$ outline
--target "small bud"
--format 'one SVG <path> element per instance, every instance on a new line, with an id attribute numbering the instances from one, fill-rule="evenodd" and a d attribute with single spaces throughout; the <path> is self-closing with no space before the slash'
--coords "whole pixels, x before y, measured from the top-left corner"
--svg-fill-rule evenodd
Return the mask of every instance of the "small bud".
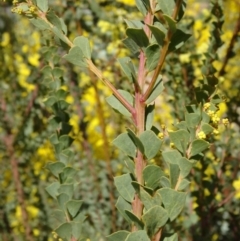
<path id="1" fill-rule="evenodd" d="M 36 11 L 36 7 L 35 6 L 31 6 L 29 9 L 29 10 L 31 13 L 35 13 Z"/>
<path id="2" fill-rule="evenodd" d="M 206 134 L 202 131 L 200 131 L 197 135 L 198 138 L 201 139 L 205 139 L 206 138 Z"/>
<path id="3" fill-rule="evenodd" d="M 204 110 L 208 110 L 211 104 L 209 103 L 211 102 L 208 102 L 204 104 L 203 108 Z"/>
<path id="4" fill-rule="evenodd" d="M 159 133 L 158 136 L 161 140 L 162 139 L 164 138 L 164 134 L 163 133 Z"/>
<path id="5" fill-rule="evenodd" d="M 57 237 L 58 237 L 56 232 L 53 231 L 52 234 L 55 239 L 57 239 Z"/>
<path id="6" fill-rule="evenodd" d="M 17 14 L 21 15 L 23 13 L 23 9 L 17 8 L 16 11 Z"/>
<path id="7" fill-rule="evenodd" d="M 208 110 L 207 113 L 211 118 L 214 114 L 214 111 L 210 110 Z"/>
<path id="8" fill-rule="evenodd" d="M 170 145 L 171 148 L 174 148 L 175 146 L 173 142 L 171 142 Z"/>
<path id="9" fill-rule="evenodd" d="M 214 135 L 218 135 L 219 133 L 220 132 L 216 129 L 214 129 L 213 133 Z"/>
<path id="10" fill-rule="evenodd" d="M 212 120 L 214 124 L 218 124 L 220 122 L 220 118 L 216 115 L 218 114 L 213 114 L 215 115 L 211 116 L 211 120 Z"/>

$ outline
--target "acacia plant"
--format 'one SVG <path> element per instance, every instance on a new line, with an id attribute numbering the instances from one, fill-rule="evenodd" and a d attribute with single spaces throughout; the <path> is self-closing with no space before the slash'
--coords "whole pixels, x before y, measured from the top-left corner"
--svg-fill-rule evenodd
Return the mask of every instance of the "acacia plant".
<path id="1" fill-rule="evenodd" d="M 80 211 L 84 200 L 74 200 L 74 189 L 77 183 L 74 177 L 78 171 L 70 166 L 74 154 L 69 147 L 73 141 L 70 135 L 71 127 L 67 110 L 69 105 L 65 99 L 68 93 L 61 88 L 63 71 L 59 65 L 59 58 L 52 57 L 58 55 L 58 48 L 62 48 L 68 51 L 62 58 L 81 69 L 87 69 L 92 73 L 110 89 L 112 93 L 106 100 L 111 107 L 125 117 L 127 126 L 126 131 L 114 139 L 112 143 L 126 155 L 125 163 L 129 172 L 114 178 L 114 183 L 119 194 L 116 207 L 125 220 L 130 224 L 129 230 L 120 230 L 108 236 L 107 241 L 134 241 L 138 240 L 147 241 L 178 241 L 178 234 L 170 227 L 184 208 L 189 184 L 187 177 L 195 163 L 202 159 L 204 153 L 211 145 L 212 135 L 220 121 L 216 114 L 221 98 L 217 93 L 217 87 L 218 81 L 212 63 L 217 57 L 214 53 L 221 46 L 220 33 L 222 22 L 221 18 L 222 12 L 220 3 L 217 1 L 212 3 L 212 13 L 217 19 L 212 25 L 211 43 L 209 47 L 209 53 L 206 57 L 202 72 L 202 77 L 189 104 L 185 106 L 184 117 L 180 122 L 175 121 L 172 131 L 168 130 L 163 124 L 159 130 L 154 124 L 154 103 L 159 95 L 165 91 L 165 80 L 161 74 L 162 69 L 168 55 L 181 47 L 192 36 L 185 31 L 186 27 L 181 22 L 187 5 L 185 0 L 136 0 L 136 5 L 142 16 L 142 20 L 125 19 L 127 25 L 126 36 L 122 43 L 131 51 L 131 55 L 116 59 L 132 87 L 131 91 L 116 88 L 114 84 L 109 81 L 91 59 L 91 49 L 89 39 L 83 36 L 77 36 L 72 42 L 68 37 L 68 31 L 64 21 L 55 14 L 53 9 L 49 9 L 48 0 L 28 0 L 20 2 L 13 1 L 14 5 L 13 12 L 26 16 L 32 24 L 42 31 L 43 55 L 46 64 L 42 71 L 44 78 L 40 85 L 45 85 L 49 89 L 45 105 L 51 108 L 53 114 L 50 118 L 49 122 L 56 130 L 49 139 L 55 148 L 56 157 L 58 161 L 47 165 L 47 169 L 55 176 L 56 181 L 46 188 L 47 192 L 55 199 L 60 207 L 54 213 L 60 223 L 55 230 L 56 235 L 63 240 L 85 240 L 81 228 L 86 216 Z M 150 161 L 156 157 L 162 160 L 162 165 L 156 165 Z"/>

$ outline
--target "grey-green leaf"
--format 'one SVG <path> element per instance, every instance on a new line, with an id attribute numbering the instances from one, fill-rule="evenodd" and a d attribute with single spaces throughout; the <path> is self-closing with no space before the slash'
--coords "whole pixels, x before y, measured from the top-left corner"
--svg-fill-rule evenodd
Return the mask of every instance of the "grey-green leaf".
<path id="1" fill-rule="evenodd" d="M 66 36 L 64 34 L 61 29 L 58 29 L 55 25 L 52 29 L 53 33 L 60 39 L 64 42 L 68 44 L 68 40 Z"/>
<path id="2" fill-rule="evenodd" d="M 60 238 L 69 240 L 71 239 L 72 227 L 70 223 L 65 223 L 61 225 L 54 231 L 59 235 L 57 236 L 62 237 Z"/>
<path id="3" fill-rule="evenodd" d="M 62 30 L 61 22 L 59 18 L 55 13 L 54 11 L 50 10 L 46 15 L 46 16 L 48 20 L 52 25 L 56 27 L 60 30 Z"/>
<path id="4" fill-rule="evenodd" d="M 191 128 L 196 128 L 199 124 L 201 120 L 201 116 L 199 114 L 195 113 L 185 113 L 185 117 L 188 128 L 190 127 Z"/>
<path id="5" fill-rule="evenodd" d="M 175 190 L 168 188 L 163 188 L 159 190 L 158 191 L 161 196 L 163 204 L 168 213 L 168 215 L 171 221 L 172 221 L 179 215 L 183 208 L 184 207 L 187 193 L 175 191 Z"/>
<path id="6" fill-rule="evenodd" d="M 147 13 L 149 8 L 150 8 L 150 4 L 149 0 L 136 0 L 135 3 L 136 1 L 136 5 L 140 12 L 141 12 L 145 17 Z"/>
<path id="7" fill-rule="evenodd" d="M 59 193 L 63 193 L 67 194 L 70 198 L 72 198 L 73 192 L 74 189 L 73 184 L 61 184 L 58 190 Z"/>
<path id="8" fill-rule="evenodd" d="M 29 20 L 33 25 L 41 30 L 51 29 L 50 25 L 48 23 L 41 19 L 36 19 L 34 18 Z"/>
<path id="9" fill-rule="evenodd" d="M 125 164 L 131 174 L 132 173 L 134 176 L 135 168 L 135 164 L 133 160 L 131 158 L 127 157 L 126 156 L 125 163 Z"/>
<path id="10" fill-rule="evenodd" d="M 143 28 L 144 27 L 144 23 L 142 21 L 138 20 L 132 20 L 124 19 L 124 20 L 129 28 Z"/>
<path id="11" fill-rule="evenodd" d="M 172 150 L 170 151 L 163 151 L 162 154 L 163 158 L 165 162 L 174 164 L 178 164 L 178 159 L 182 157 L 183 156 L 179 153 L 180 152 L 176 150 Z"/>
<path id="12" fill-rule="evenodd" d="M 139 219 L 139 218 L 130 211 L 129 210 L 125 210 L 126 215 L 128 216 L 132 223 L 133 225 L 134 223 L 139 230 L 143 229 L 144 225 Z"/>
<path id="13" fill-rule="evenodd" d="M 58 178 L 60 172 L 62 172 L 62 171 L 65 166 L 62 162 L 56 162 L 52 163 L 47 163 L 46 167 L 54 176 Z"/>
<path id="14" fill-rule="evenodd" d="M 203 140 L 194 140 L 192 143 L 191 147 L 190 156 L 191 157 L 201 153 L 203 151 L 207 149 L 210 145 L 209 143 Z"/>
<path id="15" fill-rule="evenodd" d="M 70 222 L 72 229 L 72 234 L 78 241 L 82 233 L 83 222 L 77 222 L 74 221 Z"/>
<path id="16" fill-rule="evenodd" d="M 171 183 L 169 179 L 170 178 L 168 178 L 164 176 L 163 175 L 160 179 L 160 183 L 162 187 L 166 187 L 171 188 Z"/>
<path id="17" fill-rule="evenodd" d="M 158 45 L 163 46 L 165 37 L 165 33 L 159 28 L 157 26 L 149 25 L 148 26 L 150 29 L 158 44 Z"/>
<path id="18" fill-rule="evenodd" d="M 136 147 L 133 140 L 132 139 L 128 133 L 122 133 L 115 139 L 114 139 L 112 143 L 121 150 L 127 155 L 134 158 L 136 155 L 137 148 Z"/>
<path id="19" fill-rule="evenodd" d="M 112 95 L 108 97 L 107 96 L 106 100 L 109 105 L 115 110 L 127 117 L 131 117 L 131 114 L 121 102 L 113 95 Z M 132 95 L 128 92 L 124 90 L 120 90 L 119 88 L 118 92 L 132 105 L 133 103 L 133 99 Z"/>
<path id="20" fill-rule="evenodd" d="M 156 192 L 153 197 L 147 192 L 142 188 L 140 188 L 140 195 L 139 195 L 141 200 L 144 205 L 145 210 L 149 210 L 151 208 L 155 206 L 161 206 L 161 196 Z"/>
<path id="21" fill-rule="evenodd" d="M 152 105 L 148 105 L 146 108 L 145 114 L 146 116 L 146 123 L 145 121 L 146 128 L 144 129 L 148 130 L 152 130 L 151 129 L 153 125 L 154 113 L 155 106 L 153 103 Z"/>
<path id="22" fill-rule="evenodd" d="M 75 46 L 71 48 L 68 54 L 64 55 L 63 58 L 67 60 L 69 62 L 75 65 L 82 67 L 87 67 L 87 63 L 85 62 L 83 54 L 80 47 L 76 46 Z"/>
<path id="23" fill-rule="evenodd" d="M 114 182 L 117 189 L 119 193 L 126 201 L 131 202 L 132 202 L 134 197 L 135 191 L 131 183 L 133 181 L 130 174 L 125 174 L 120 176 L 114 177 Z"/>
<path id="24" fill-rule="evenodd" d="M 133 40 L 139 47 L 147 47 L 149 43 L 148 37 L 147 36 L 144 30 L 143 29 L 133 28 L 127 28 L 126 32 L 127 36 Z"/>
<path id="25" fill-rule="evenodd" d="M 121 57 L 123 58 L 118 58 L 118 61 L 124 73 L 131 82 L 131 83 L 135 83 L 136 81 L 136 72 L 133 64 L 130 58 L 128 57 Z"/>
<path id="26" fill-rule="evenodd" d="M 55 197 L 59 194 L 58 190 L 60 186 L 60 183 L 58 182 L 54 182 L 52 183 L 44 189 L 48 192 L 48 194 L 54 198 L 55 199 L 57 198 Z"/>
<path id="27" fill-rule="evenodd" d="M 130 233 L 130 232 L 123 230 L 119 231 L 118 231 L 106 237 L 107 239 L 107 241 L 124 241 Z"/>
<path id="28" fill-rule="evenodd" d="M 180 174 L 180 169 L 178 165 L 176 164 L 169 164 L 170 172 L 170 178 L 171 188 L 173 188 L 174 189 L 178 181 Z"/>
<path id="29" fill-rule="evenodd" d="M 73 41 L 73 43 L 74 45 L 79 47 L 82 50 L 83 56 L 87 58 L 87 59 L 91 59 L 91 49 L 90 44 L 88 38 L 87 38 L 83 36 L 79 36 L 81 37 L 76 37 Z"/>
<path id="30" fill-rule="evenodd" d="M 130 136 L 132 139 L 136 147 L 140 150 L 143 155 L 144 153 L 144 147 L 142 142 L 141 141 L 131 129 L 127 128 L 127 131 Z"/>
<path id="31" fill-rule="evenodd" d="M 178 241 L 178 234 L 176 233 L 173 234 L 164 238 L 163 241 Z"/>
<path id="32" fill-rule="evenodd" d="M 178 191 L 182 191 L 187 188 L 188 188 L 188 187 L 190 183 L 187 179 L 182 179 L 178 187 Z"/>
<path id="33" fill-rule="evenodd" d="M 187 159 L 188 158 L 183 157 L 179 159 L 178 160 L 178 164 L 180 168 L 180 173 L 182 178 L 185 178 L 190 172 L 194 164 L 194 162 Z"/>
<path id="34" fill-rule="evenodd" d="M 125 210 L 127 210 L 131 211 L 132 208 L 130 203 L 128 202 L 120 196 L 119 195 L 116 205 L 116 207 L 122 216 L 126 220 L 131 224 L 131 219 L 126 215 Z"/>
<path id="35" fill-rule="evenodd" d="M 66 210 L 66 206 L 65 205 L 69 200 L 70 199 L 68 195 L 65 193 L 60 193 L 57 197 L 58 203 L 61 209 L 61 210 L 65 211 Z"/>
<path id="36" fill-rule="evenodd" d="M 163 227 L 166 223 L 168 219 L 168 214 L 166 210 L 163 207 L 159 206 L 154 206 L 146 212 L 144 214 L 142 217 L 142 219 L 148 232 L 151 238 L 158 230 L 159 230 L 159 228 Z"/>
<path id="37" fill-rule="evenodd" d="M 43 12 L 47 12 L 48 8 L 48 0 L 36 0 L 37 5 Z"/>
<path id="38" fill-rule="evenodd" d="M 122 40 L 122 41 L 125 46 L 135 55 L 139 52 L 139 46 L 130 38 L 128 37 Z"/>
<path id="39" fill-rule="evenodd" d="M 155 69 L 158 63 L 160 56 L 160 49 L 159 45 L 155 44 L 151 45 L 146 48 L 146 58 L 147 56 L 146 66 L 149 72 L 150 72 Z"/>
<path id="40" fill-rule="evenodd" d="M 73 181 L 74 176 L 77 174 L 77 170 L 71 167 L 65 167 L 62 171 L 59 176 L 61 181 L 61 183 L 72 183 Z"/>
<path id="41" fill-rule="evenodd" d="M 206 135 L 212 133 L 214 129 L 212 126 L 206 123 L 202 123 L 201 127 L 201 131 L 203 131 Z"/>
<path id="42" fill-rule="evenodd" d="M 157 80 L 152 91 L 150 95 L 146 101 L 146 104 L 150 104 L 152 102 L 163 92 L 164 88 L 162 77 L 163 76 L 159 75 Z"/>
<path id="43" fill-rule="evenodd" d="M 56 218 L 57 223 L 64 223 L 66 220 L 65 212 L 59 209 L 56 209 L 52 211 L 51 215 L 55 220 Z"/>
<path id="44" fill-rule="evenodd" d="M 190 34 L 187 34 L 182 31 L 183 30 L 177 29 L 174 34 L 171 40 L 171 42 L 169 46 L 168 51 L 170 51 L 170 52 L 180 48 L 191 36 Z"/>
<path id="45" fill-rule="evenodd" d="M 138 230 L 140 231 L 133 232 L 129 234 L 125 240 L 126 241 L 150 241 L 150 240 L 145 230 Z"/>
<path id="46" fill-rule="evenodd" d="M 172 15 L 176 4 L 174 0 L 157 0 L 158 6 L 163 13 L 166 14 L 170 16 Z"/>
<path id="47" fill-rule="evenodd" d="M 71 216 L 71 218 L 73 218 L 78 214 L 83 203 L 83 201 L 81 200 L 71 200 L 67 202 L 66 205 L 68 211 Z"/>
<path id="48" fill-rule="evenodd" d="M 190 136 L 189 132 L 185 130 L 177 130 L 179 131 L 169 132 L 169 136 L 172 143 L 173 142 L 176 148 L 183 153 L 185 153 L 185 152 L 187 148 Z"/>
<path id="49" fill-rule="evenodd" d="M 152 189 L 156 189 L 159 186 L 161 177 L 166 175 L 164 173 L 159 166 L 153 165 L 149 165 L 145 167 L 143 171 L 143 176 L 145 183 L 146 186 L 152 188 Z"/>
<path id="50" fill-rule="evenodd" d="M 169 29 L 172 33 L 175 33 L 176 31 L 176 23 L 177 23 L 173 18 L 168 15 L 164 14 L 163 16 L 167 23 L 168 23 Z"/>
<path id="51" fill-rule="evenodd" d="M 149 160 L 155 157 L 158 152 L 159 152 L 162 142 L 156 135 L 153 131 L 149 130 L 145 131 L 139 137 L 144 147 L 144 153 L 147 159 Z"/>

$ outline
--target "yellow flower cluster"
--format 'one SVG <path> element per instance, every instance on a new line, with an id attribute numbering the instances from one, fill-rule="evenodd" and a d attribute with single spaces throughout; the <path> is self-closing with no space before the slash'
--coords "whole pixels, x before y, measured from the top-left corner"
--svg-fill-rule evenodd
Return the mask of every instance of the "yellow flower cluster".
<path id="1" fill-rule="evenodd" d="M 240 199 L 240 179 L 236 180 L 233 182 L 233 187 L 234 187 L 236 191 L 235 198 Z"/>
<path id="2" fill-rule="evenodd" d="M 202 131 L 200 131 L 197 135 L 198 138 L 201 139 L 206 139 L 206 134 Z"/>
<path id="3" fill-rule="evenodd" d="M 12 13 L 16 13 L 20 15 L 23 14 L 23 9 L 16 7 L 12 8 L 11 11 Z"/>
<path id="4" fill-rule="evenodd" d="M 206 102 L 203 107 L 204 110 L 208 110 L 211 105 L 209 102 Z"/>
<path id="5" fill-rule="evenodd" d="M 123 3 L 123 4 L 131 6 L 135 6 L 136 5 L 135 0 L 117 0 L 117 2 Z"/>
<path id="6" fill-rule="evenodd" d="M 10 10 L 14 13 L 20 14 L 18 15 L 24 14 L 32 16 L 36 14 L 37 12 L 37 7 L 33 5 L 31 5 L 30 1 L 27 5 L 27 3 L 19 3 L 19 1 L 18 0 L 14 0 L 13 3 L 14 7 Z"/>
<path id="7" fill-rule="evenodd" d="M 159 133 L 158 136 L 161 140 L 162 139 L 164 138 L 164 134 L 163 133 Z"/>
<path id="8" fill-rule="evenodd" d="M 211 118 L 211 119 L 214 124 L 218 124 L 220 121 L 220 119 L 216 112 L 211 110 L 208 110 L 207 113 Z"/>
<path id="9" fill-rule="evenodd" d="M 224 118 L 223 120 L 222 118 L 222 122 L 225 126 L 229 125 L 229 121 L 228 118 Z"/>

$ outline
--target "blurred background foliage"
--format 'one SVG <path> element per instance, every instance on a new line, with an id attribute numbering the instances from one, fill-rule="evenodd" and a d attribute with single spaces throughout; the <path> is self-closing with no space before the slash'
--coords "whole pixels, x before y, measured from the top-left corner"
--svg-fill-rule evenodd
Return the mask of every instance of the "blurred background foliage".
<path id="1" fill-rule="evenodd" d="M 11 14 L 12 1 L 0 2 L 0 167 L 0 241 L 30 241 L 34 240 L 45 241 L 58 240 L 51 232 L 56 222 L 51 215 L 51 210 L 55 207 L 55 203 L 43 189 L 54 179 L 44 167 L 48 161 L 55 161 L 54 153 L 48 138 L 53 132 L 48 122 L 51 113 L 43 104 L 46 93 L 45 87 L 41 84 L 42 76 L 40 70 L 44 65 L 43 59 L 44 51 L 41 35 L 25 18 Z M 191 185 L 186 207 L 174 225 L 180 234 L 180 240 L 239 241 L 240 215 L 240 66 L 240 3 L 236 0 L 227 0 L 223 2 L 224 18 L 223 30 L 221 37 L 223 44 L 216 54 L 214 63 L 220 82 L 218 92 L 225 97 L 225 102 L 220 104 L 218 114 L 222 118 L 228 117 L 230 124 L 220 124 L 214 136 L 215 141 L 201 162 L 197 164 L 190 176 Z M 111 178 L 124 172 L 124 156 L 111 146 L 111 142 L 126 126 L 127 120 L 111 110 L 104 99 L 111 94 L 97 78 L 88 72 L 84 72 L 63 61 L 60 57 L 67 51 L 61 47 L 54 58 L 57 65 L 64 69 L 63 88 L 71 93 L 66 99 L 71 105 L 69 111 L 71 118 L 70 122 L 73 127 L 72 136 L 75 140 L 72 147 L 75 153 L 72 165 L 78 169 L 79 189 L 75 196 L 84 200 L 84 209 L 87 216 L 84 231 L 88 241 L 101 241 L 109 233 L 126 227 L 125 223 L 115 209 L 114 202 L 116 195 Z M 59 16 L 63 17 L 68 27 L 68 36 L 72 40 L 79 35 L 90 37 L 93 50 L 93 60 L 103 71 L 105 76 L 113 82 L 117 88 L 131 89 L 129 82 L 123 77 L 116 59 L 130 54 L 121 41 L 125 36 L 124 30 L 126 26 L 123 20 L 141 18 L 133 0 L 119 0 L 115 1 L 97 0 L 81 1 L 51 0 L 50 3 Z M 212 19 L 209 1 L 188 0 L 188 6 L 182 26 L 192 35 L 183 48 L 168 56 L 163 72 L 166 88 L 164 94 L 159 97 L 156 103 L 156 125 L 162 128 L 172 129 L 175 123 L 183 118 L 185 105 L 190 104 L 193 98 L 194 88 L 198 86 L 202 76 L 201 68 L 208 50 Z M 152 161 L 161 165 L 161 156 Z"/>

